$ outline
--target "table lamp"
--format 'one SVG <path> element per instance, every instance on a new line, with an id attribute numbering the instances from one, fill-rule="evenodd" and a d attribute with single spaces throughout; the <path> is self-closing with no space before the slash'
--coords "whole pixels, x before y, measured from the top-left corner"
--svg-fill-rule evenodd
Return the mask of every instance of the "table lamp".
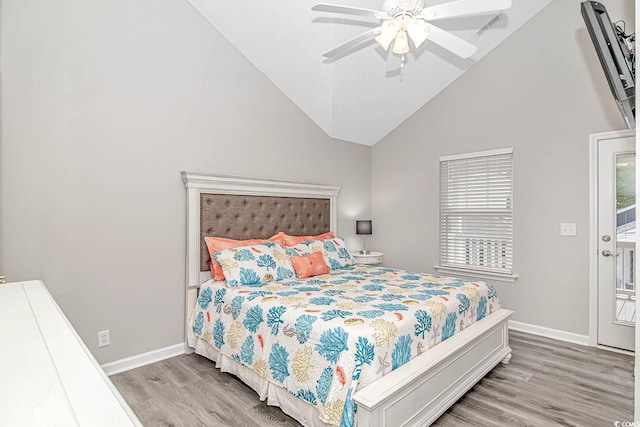
<path id="1" fill-rule="evenodd" d="M 366 251 L 366 235 L 372 235 L 372 220 L 356 220 L 356 235 L 363 235 L 363 250 L 359 252 L 362 254 L 367 254 L 371 251 Z"/>

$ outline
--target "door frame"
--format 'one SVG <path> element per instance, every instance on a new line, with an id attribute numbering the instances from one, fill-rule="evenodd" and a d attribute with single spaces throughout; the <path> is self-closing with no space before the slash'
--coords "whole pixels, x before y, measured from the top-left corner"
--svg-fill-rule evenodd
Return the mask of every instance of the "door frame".
<path id="1" fill-rule="evenodd" d="M 635 137 L 635 130 L 624 129 L 624 130 L 590 134 L 589 139 L 589 167 L 590 183 L 589 187 L 590 209 L 589 250 L 589 345 L 628 354 L 632 353 L 621 350 L 599 345 L 598 342 L 598 263 L 599 259 L 598 246 L 598 191 L 598 143 L 601 141 L 630 137 Z"/>

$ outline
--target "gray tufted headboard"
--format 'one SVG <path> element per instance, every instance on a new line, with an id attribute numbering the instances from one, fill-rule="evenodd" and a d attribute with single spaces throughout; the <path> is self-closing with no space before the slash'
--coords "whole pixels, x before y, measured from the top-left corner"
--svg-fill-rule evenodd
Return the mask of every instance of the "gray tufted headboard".
<path id="1" fill-rule="evenodd" d="M 265 239 L 281 231 L 291 235 L 315 235 L 330 231 L 330 198 L 312 198 L 242 195 L 200 193 L 200 271 L 209 271 L 208 263 L 210 258 L 203 236 L 213 236 L 241 240 L 257 238 Z"/>
<path id="2" fill-rule="evenodd" d="M 187 289 L 196 290 L 202 281 L 211 277 L 208 266 L 209 256 L 203 237 L 208 235 L 235 239 L 267 238 L 281 231 L 291 235 L 307 235 L 318 234 L 328 231 L 336 232 L 337 222 L 337 200 L 340 190 L 340 186 L 332 185 L 204 173 L 182 172 L 182 178 L 187 191 L 187 255 L 186 263 Z"/>

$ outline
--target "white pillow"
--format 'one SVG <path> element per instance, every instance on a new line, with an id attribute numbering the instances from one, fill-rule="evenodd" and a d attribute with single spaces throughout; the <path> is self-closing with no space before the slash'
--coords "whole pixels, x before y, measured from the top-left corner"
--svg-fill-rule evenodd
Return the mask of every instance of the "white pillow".
<path id="1" fill-rule="evenodd" d="M 291 247 L 286 247 L 288 255 L 308 255 L 314 252 L 322 252 L 324 259 L 331 270 L 339 269 L 356 264 L 356 261 L 349 252 L 343 239 L 341 238 L 332 238 L 334 239 L 319 240 L 303 242 Z"/>

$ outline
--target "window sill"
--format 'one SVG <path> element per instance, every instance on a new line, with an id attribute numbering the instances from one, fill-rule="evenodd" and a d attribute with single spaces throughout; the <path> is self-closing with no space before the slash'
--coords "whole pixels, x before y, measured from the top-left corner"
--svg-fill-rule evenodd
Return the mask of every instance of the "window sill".
<path id="1" fill-rule="evenodd" d="M 518 276 L 514 274 L 506 274 L 494 273 L 483 271 L 479 271 L 468 269 L 452 267 L 446 267 L 437 265 L 433 268 L 440 273 L 454 274 L 458 275 L 471 277 L 476 278 L 489 279 L 510 282 L 515 282 Z"/>

